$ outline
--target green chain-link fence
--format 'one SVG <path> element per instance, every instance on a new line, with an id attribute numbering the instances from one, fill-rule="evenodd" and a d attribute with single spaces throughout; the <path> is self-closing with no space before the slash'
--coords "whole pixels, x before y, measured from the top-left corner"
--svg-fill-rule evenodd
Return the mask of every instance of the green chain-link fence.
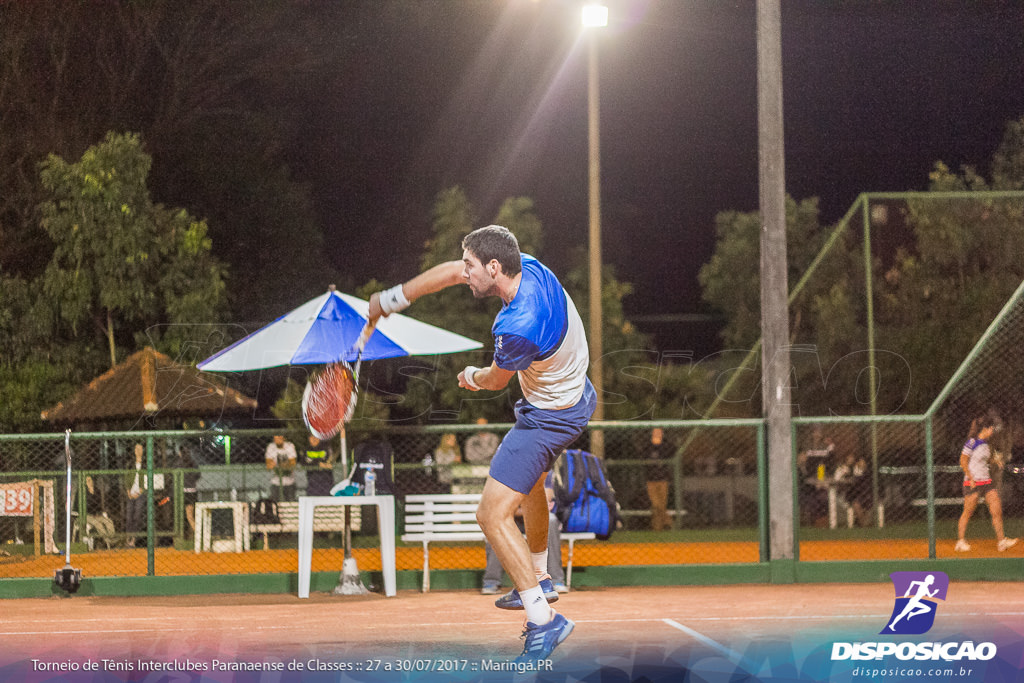
<path id="1" fill-rule="evenodd" d="M 1022 440 L 1021 351 L 1024 333 L 1018 285 L 1024 275 L 1019 263 L 1024 215 L 1024 191 L 939 191 L 862 194 L 826 236 L 812 259 L 803 244 L 795 244 L 794 257 L 806 260 L 792 269 L 790 293 L 793 379 L 795 518 L 800 559 L 843 559 L 864 554 L 849 544 L 822 545 L 822 529 L 831 531 L 830 539 L 870 538 L 886 544 L 877 548 L 879 558 L 951 556 L 963 500 L 959 455 L 972 419 L 989 411 L 998 413 L 1007 427 L 994 437 L 994 447 L 1006 465 L 995 470 L 1007 518 L 1007 535 L 1019 535 L 1024 493 L 1018 448 Z M 759 344 L 725 380 L 706 416 L 734 413 L 737 405 L 756 403 L 760 390 Z M 984 508 L 975 518 L 969 535 L 993 539 Z"/>
<path id="2" fill-rule="evenodd" d="M 794 372 L 804 382 L 794 389 L 794 517 L 799 560 L 904 559 L 951 556 L 962 499 L 959 453 L 972 418 L 991 410 L 1006 424 L 992 444 L 1006 462 L 998 471 L 1008 537 L 1024 533 L 1024 458 L 1018 451 L 1024 436 L 1024 407 L 1019 386 L 1024 368 L 1024 293 L 980 287 L 945 294 L 908 259 L 885 253 L 877 230 L 931 226 L 950 239 L 982 229 L 991 245 L 1022 213 L 1020 193 L 863 194 L 792 289 L 791 304 L 809 296 L 814 302 L 805 319 L 794 321 Z M 296 532 L 261 533 L 252 528 L 240 540 L 230 503 L 247 506 L 277 495 L 263 457 L 274 432 L 264 431 L 95 433 L 73 435 L 72 550 L 87 576 L 289 573 L 296 571 Z M 574 566 L 737 564 L 767 562 L 767 501 L 762 422 L 757 419 L 708 419 L 594 424 L 602 432 L 606 467 L 622 508 L 622 524 L 609 540 L 577 544 Z M 0 577 L 49 577 L 62 561 L 65 511 L 64 434 L 0 436 Z M 402 532 L 402 498 L 408 494 L 479 490 L 486 472 L 473 438 L 481 430 L 501 436 L 509 425 L 433 425 L 348 433 L 344 459 L 329 472 L 331 483 L 346 478 L 355 448 L 365 441 L 387 441 L 393 454 L 399 536 Z M 756 400 L 757 345 L 732 380 L 724 382 L 713 409 Z M 343 536 L 336 522 L 323 518 L 315 539 L 314 572 L 341 569 Z M 463 542 L 431 558 L 431 569 L 484 569 L 483 545 Z M 375 519 L 353 514 L 354 550 L 363 569 L 379 568 Z M 288 434 L 298 451 L 297 494 L 302 495 L 321 468 L 303 461 L 305 434 Z M 417 572 L 423 564 L 420 545 L 398 544 L 397 569 Z M 196 505 L 221 503 L 210 512 L 210 542 L 196 542 Z M 653 432 L 660 429 L 670 458 L 667 465 L 649 459 Z M 962 317 L 933 319 L 932 308 L 906 297 L 940 300 Z M 860 250 L 864 264 L 844 270 L 843 282 L 818 283 Z M 942 367 L 923 386 L 908 358 Z M 990 538 L 984 509 L 972 521 L 971 538 Z M 146 467 L 145 483 L 135 485 L 135 446 L 140 445 Z M 1002 310 L 962 326 L 976 308 L 993 311 L 993 296 Z M 851 243 L 848 227 L 863 224 L 863 247 Z M 975 544 L 975 554 L 995 554 L 994 541 Z M 668 509 L 651 511 L 663 496 Z M 573 446 L 588 449 L 589 434 Z M 667 478 L 667 487 L 649 485 Z"/>
<path id="3" fill-rule="evenodd" d="M 274 432 L 153 432 L 72 434 L 72 551 L 90 576 L 169 575 L 295 571 L 295 531 L 263 535 L 251 527 L 246 551 L 236 552 L 233 512 L 224 504 L 209 512 L 213 531 L 205 544 L 195 535 L 195 505 L 244 503 L 255 507 L 262 498 L 281 498 L 263 458 Z M 577 545 L 577 565 L 623 565 L 624 552 L 635 564 L 662 564 L 756 562 L 759 558 L 758 421 L 722 421 L 704 424 L 673 422 L 602 425 L 606 446 L 606 467 L 621 506 L 622 523 L 610 540 Z M 9 503 L 0 521 L 0 576 L 46 576 L 64 540 L 64 434 L 0 437 L 3 470 L 0 476 Z M 332 483 L 344 480 L 363 441 L 386 441 L 392 453 L 401 532 L 402 499 L 407 494 L 480 491 L 487 472 L 486 462 L 474 461 L 474 439 L 481 431 L 500 436 L 510 425 L 450 425 L 442 427 L 401 427 L 370 433 L 347 433 L 345 461 L 339 458 L 331 473 Z M 483 552 L 477 543 L 453 546 L 448 568 L 483 569 Z M 664 505 L 669 527 L 652 531 L 651 471 L 664 481 Z M 355 548 L 376 549 L 375 520 L 356 515 L 353 524 Z M 303 442 L 293 435 L 300 465 L 295 471 L 296 495 L 305 495 L 310 474 L 320 468 L 303 463 Z M 342 530 L 325 522 L 315 541 L 317 549 L 342 549 Z M 398 569 L 417 570 L 423 565 L 420 545 L 399 547 Z M 648 458 L 653 430 L 663 431 L 665 462 Z M 438 452 L 439 445 L 454 438 L 461 461 L 451 463 Z M 136 445 L 143 456 L 138 482 L 134 465 Z M 152 463 L 153 495 L 149 495 L 149 459 Z M 379 557 L 368 557 L 370 568 L 379 566 Z M 574 446 L 587 449 L 586 436 Z M 689 441 L 686 458 L 680 446 Z M 142 515 L 132 519 L 133 505 Z"/>
<path id="4" fill-rule="evenodd" d="M 879 559 L 904 559 L 928 557 L 926 446 L 924 422 L 920 416 L 879 418 L 806 418 L 794 420 L 794 432 L 797 505 L 793 515 L 799 526 L 800 558 L 806 560 Z M 828 544 L 809 542 L 822 539 L 821 530 L 829 531 Z M 858 545 L 846 541 L 875 541 Z"/>
<path id="5" fill-rule="evenodd" d="M 263 536 L 253 525 L 245 540 L 237 538 L 229 503 L 253 504 L 276 493 L 262 458 L 271 432 L 139 433 L 73 434 L 72 551 L 88 576 L 294 573 L 297 563 L 295 530 Z M 602 424 L 606 445 L 606 467 L 622 508 L 622 524 L 608 540 L 576 544 L 575 567 L 755 563 L 767 560 L 763 447 L 759 420 Z M 929 465 L 927 417 L 804 419 L 795 420 L 797 495 L 793 503 L 802 560 L 926 558 L 936 542 L 954 538 L 957 494 L 958 474 L 939 464 Z M 46 577 L 63 562 L 64 517 L 63 434 L 0 438 L 3 463 L 22 465 L 0 473 L 7 500 L 0 522 L 0 577 Z M 403 496 L 413 493 L 479 490 L 485 469 L 470 463 L 438 465 L 432 454 L 445 433 L 453 433 L 461 449 L 480 427 L 448 426 L 441 428 L 402 428 L 348 436 L 349 458 L 363 440 L 385 440 L 392 448 L 401 535 Z M 669 448 L 667 504 L 671 527 L 653 531 L 649 473 L 659 465 L 646 456 L 653 429 L 662 429 Z M 314 571 L 341 570 L 344 537 L 338 524 L 325 519 L 315 538 Z M 364 510 L 353 518 L 353 547 L 362 569 L 380 569 L 375 522 Z M 137 443 L 153 462 L 153 495 L 150 503 L 148 476 L 142 476 L 142 519 L 132 528 L 127 515 L 135 469 L 127 466 Z M 482 544 L 460 543 L 431 554 L 431 570 L 484 568 Z M 193 505 L 215 502 L 210 540 L 197 548 Z M 1021 527 L 1021 495 L 1004 482 L 1008 534 Z M 399 543 L 397 569 L 417 572 L 422 566 L 421 546 Z M 860 459 L 859 484 L 836 475 L 837 466 L 849 458 L 852 467 Z M 297 495 L 305 494 L 307 468 L 298 468 Z M 175 460 L 185 451 L 197 453 L 193 466 Z M 339 482 L 346 474 L 340 463 L 331 474 Z M 195 497 L 185 490 L 198 474 Z M 506 425 L 487 425 L 498 434 Z M 936 447 L 935 452 L 950 452 L 951 446 Z"/>

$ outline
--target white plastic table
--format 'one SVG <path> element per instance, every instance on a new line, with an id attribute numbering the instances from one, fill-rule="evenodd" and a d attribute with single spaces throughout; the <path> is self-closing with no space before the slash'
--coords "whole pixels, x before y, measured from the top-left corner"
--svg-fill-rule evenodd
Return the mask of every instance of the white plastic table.
<path id="1" fill-rule="evenodd" d="M 195 506 L 195 520 L 196 524 L 194 549 L 196 553 L 213 549 L 212 536 L 212 509 L 230 509 L 233 513 L 233 546 L 234 552 L 241 552 L 250 550 L 249 510 L 248 503 L 241 501 L 219 501 L 215 502 L 198 502 Z"/>
<path id="2" fill-rule="evenodd" d="M 376 495 L 372 496 L 302 496 L 298 497 L 299 507 L 298 553 L 298 598 L 309 598 L 313 537 L 313 523 L 314 511 L 317 506 L 356 506 L 373 505 L 377 506 L 379 515 L 378 522 L 381 551 L 381 563 L 384 583 L 385 595 L 389 597 L 396 595 L 395 522 L 394 496 L 390 495 Z"/>

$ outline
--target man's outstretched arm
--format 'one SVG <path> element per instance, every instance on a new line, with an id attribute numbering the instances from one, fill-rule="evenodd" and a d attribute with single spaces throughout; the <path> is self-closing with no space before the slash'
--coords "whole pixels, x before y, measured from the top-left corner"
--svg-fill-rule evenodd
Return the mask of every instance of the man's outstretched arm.
<path id="1" fill-rule="evenodd" d="M 464 282 L 463 275 L 464 265 L 462 261 L 449 261 L 432 267 L 403 284 L 381 292 L 374 293 L 370 298 L 369 315 L 370 320 L 375 320 L 383 315 L 403 309 L 413 301 L 421 297 Z"/>

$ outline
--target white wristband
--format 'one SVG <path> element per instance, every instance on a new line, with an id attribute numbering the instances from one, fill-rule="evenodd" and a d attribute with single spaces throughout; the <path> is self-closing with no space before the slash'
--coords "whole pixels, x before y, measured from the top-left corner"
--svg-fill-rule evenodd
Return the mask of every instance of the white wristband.
<path id="1" fill-rule="evenodd" d="M 475 381 L 473 376 L 480 368 L 473 366 L 467 366 L 463 372 L 463 376 L 465 383 L 475 390 L 481 390 L 481 388 Z"/>
<path id="2" fill-rule="evenodd" d="M 405 296 L 403 290 L 403 285 L 399 284 L 394 287 L 381 291 L 379 297 L 379 302 L 382 310 L 385 314 L 389 314 L 404 310 L 410 306 L 410 302 Z"/>

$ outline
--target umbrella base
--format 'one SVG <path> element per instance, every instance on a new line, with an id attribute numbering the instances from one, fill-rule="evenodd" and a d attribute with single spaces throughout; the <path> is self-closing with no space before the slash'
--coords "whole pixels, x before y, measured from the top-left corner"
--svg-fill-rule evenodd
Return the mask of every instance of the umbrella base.
<path id="1" fill-rule="evenodd" d="M 56 570 L 54 578 L 55 585 L 68 593 L 76 593 L 81 585 L 82 575 L 80 569 L 72 568 L 70 564 L 66 564 L 64 568 Z"/>
<path id="2" fill-rule="evenodd" d="M 354 557 L 349 557 L 344 560 L 343 565 L 343 570 L 340 576 L 340 581 L 339 585 L 335 587 L 333 593 L 341 595 L 360 595 L 369 593 L 368 589 L 362 583 L 356 561 Z"/>

